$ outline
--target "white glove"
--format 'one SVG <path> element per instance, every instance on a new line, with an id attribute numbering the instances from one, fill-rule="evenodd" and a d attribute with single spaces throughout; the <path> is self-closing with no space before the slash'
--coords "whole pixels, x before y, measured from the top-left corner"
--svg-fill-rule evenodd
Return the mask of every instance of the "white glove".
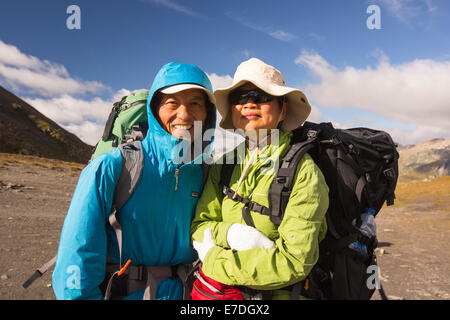
<path id="1" fill-rule="evenodd" d="M 206 230 L 205 228 L 203 242 L 193 241 L 193 246 L 197 252 L 200 260 L 203 262 L 204 259 L 208 251 L 215 246 L 217 245 L 214 241 L 212 234 L 212 230 L 211 228 L 207 228 Z"/>
<path id="2" fill-rule="evenodd" d="M 230 226 L 227 233 L 227 240 L 229 247 L 238 251 L 251 249 L 258 248 L 266 248 L 270 249 L 275 248 L 275 243 L 258 230 L 252 227 L 236 223 Z"/>

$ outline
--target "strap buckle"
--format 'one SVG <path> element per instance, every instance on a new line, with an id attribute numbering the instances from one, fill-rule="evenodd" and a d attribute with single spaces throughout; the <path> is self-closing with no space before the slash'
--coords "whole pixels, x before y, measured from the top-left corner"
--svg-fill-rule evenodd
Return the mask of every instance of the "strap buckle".
<path id="1" fill-rule="evenodd" d="M 248 205 L 249 210 L 259 212 L 261 213 L 263 206 L 253 201 L 252 201 L 249 206 Z"/>
<path id="2" fill-rule="evenodd" d="M 222 191 L 223 194 L 226 195 L 227 195 L 228 187 L 224 185 Z"/>
<path id="3" fill-rule="evenodd" d="M 146 266 L 140 265 L 136 266 L 132 265 L 128 270 L 128 279 L 131 280 L 139 280 L 137 281 L 145 280 L 146 278 L 146 273 L 144 273 L 145 267 Z"/>
<path id="4" fill-rule="evenodd" d="M 331 140 L 333 144 L 333 145 L 337 145 L 341 144 L 341 140 L 338 138 L 336 134 L 332 136 Z"/>
<path id="5" fill-rule="evenodd" d="M 242 198 L 242 197 L 238 195 L 234 198 L 238 201 L 244 204 L 245 207 L 249 208 L 252 203 L 248 198 Z"/>
<path id="6" fill-rule="evenodd" d="M 395 173 L 393 168 L 388 168 L 383 171 L 384 176 L 388 179 L 391 180 L 395 178 Z"/>
<path id="7" fill-rule="evenodd" d="M 277 176 L 275 179 L 277 183 L 281 184 L 285 184 L 287 180 L 287 177 L 283 176 Z"/>
<path id="8" fill-rule="evenodd" d="M 318 131 L 311 129 L 309 131 L 308 129 L 307 136 L 310 139 L 316 138 L 318 134 Z"/>

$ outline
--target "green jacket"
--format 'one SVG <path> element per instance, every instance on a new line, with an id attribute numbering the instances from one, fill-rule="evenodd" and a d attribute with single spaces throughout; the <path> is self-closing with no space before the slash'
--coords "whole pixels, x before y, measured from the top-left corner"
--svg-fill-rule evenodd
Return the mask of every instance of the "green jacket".
<path id="1" fill-rule="evenodd" d="M 327 229 L 325 216 L 329 203 L 328 193 L 329 189 L 321 172 L 310 156 L 306 154 L 299 163 L 296 173 L 293 188 L 282 223 L 278 227 L 271 222 L 268 216 L 251 211 L 250 215 L 256 228 L 277 244 L 273 250 L 260 248 L 240 251 L 230 250 L 227 240 L 227 229 L 234 223 L 245 224 L 241 211 L 243 204 L 223 196 L 219 186 L 221 165 L 217 163 L 211 168 L 208 179 L 196 208 L 196 214 L 191 226 L 192 240 L 203 241 L 204 229 L 211 228 L 217 246 L 209 250 L 203 262 L 202 270 L 205 275 L 225 284 L 234 285 L 244 285 L 254 289 L 273 290 L 285 287 L 303 280 L 308 274 L 318 259 L 319 251 L 318 243 L 324 238 Z M 269 161 L 275 161 L 285 154 L 289 148 L 292 132 L 280 132 L 279 146 L 269 145 L 262 149 L 239 187 L 238 194 L 262 205 L 268 207 L 268 191 L 276 173 L 273 169 L 271 174 L 260 174 L 261 167 Z M 250 151 L 246 149 L 244 163 L 236 164 L 230 182 L 231 189 L 235 190 L 242 172 L 250 157 Z"/>

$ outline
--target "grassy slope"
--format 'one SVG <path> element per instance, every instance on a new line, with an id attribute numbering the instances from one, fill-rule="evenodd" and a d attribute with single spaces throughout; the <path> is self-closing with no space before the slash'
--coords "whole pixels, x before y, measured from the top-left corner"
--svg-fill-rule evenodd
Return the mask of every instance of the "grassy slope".
<path id="1" fill-rule="evenodd" d="M 6 153 L 0 153 L 0 167 L 2 167 L 11 163 L 26 164 L 35 165 L 48 168 L 68 168 L 81 170 L 87 165 L 73 162 L 62 161 L 62 160 L 44 158 L 36 156 L 25 155 Z"/>
<path id="2" fill-rule="evenodd" d="M 450 205 L 450 176 L 448 176 L 425 180 L 427 181 L 419 180 L 408 182 L 399 182 L 396 189 L 396 207 L 414 206 L 418 203 L 427 203 L 430 209 L 448 210 Z"/>

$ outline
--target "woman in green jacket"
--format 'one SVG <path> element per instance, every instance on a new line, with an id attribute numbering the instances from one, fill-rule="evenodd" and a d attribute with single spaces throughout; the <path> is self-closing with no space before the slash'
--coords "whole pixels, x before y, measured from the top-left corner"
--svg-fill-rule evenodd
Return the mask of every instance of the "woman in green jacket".
<path id="1" fill-rule="evenodd" d="M 193 244 L 202 262 L 200 279 L 204 284 L 205 278 L 230 286 L 243 286 L 247 288 L 271 292 L 271 299 L 290 299 L 292 286 L 301 282 L 305 279 L 318 259 L 319 251 L 319 242 L 324 238 L 326 231 L 325 214 L 329 206 L 328 188 L 321 172 L 309 155 L 305 154 L 299 163 L 295 174 L 292 192 L 285 210 L 284 217 L 279 227 L 272 223 L 269 216 L 247 210 L 252 227 L 245 222 L 242 209 L 244 204 L 224 195 L 220 185 L 222 164 L 227 160 L 227 154 L 213 166 L 196 209 L 196 214 L 191 226 Z M 217 109 L 222 116 L 221 127 L 225 129 L 238 129 L 245 134 L 246 142 L 236 150 L 245 150 L 233 160 L 238 162 L 234 167 L 229 186 L 235 192 L 234 196 L 245 198 L 264 206 L 269 207 L 268 192 L 277 171 L 280 160 L 290 147 L 291 131 L 302 124 L 309 115 L 311 108 L 305 96 L 300 90 L 286 87 L 283 77 L 278 70 L 256 58 L 252 58 L 237 67 L 232 86 L 215 91 Z M 301 298 L 298 294 L 295 299 Z"/>

